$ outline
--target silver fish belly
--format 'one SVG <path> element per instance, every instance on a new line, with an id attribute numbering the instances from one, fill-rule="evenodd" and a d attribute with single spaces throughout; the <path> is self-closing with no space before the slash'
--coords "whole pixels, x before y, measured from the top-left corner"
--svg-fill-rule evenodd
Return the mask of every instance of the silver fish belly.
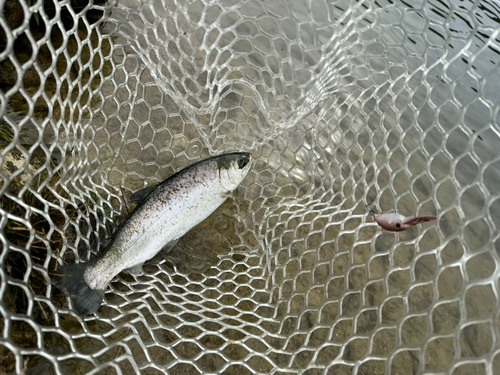
<path id="1" fill-rule="evenodd" d="M 53 284 L 64 290 L 70 295 L 74 309 L 81 315 L 92 313 L 100 306 L 105 290 L 112 279 L 124 269 L 140 268 L 144 262 L 155 256 L 165 245 L 174 243 L 191 229 L 213 213 L 239 185 L 250 169 L 251 157 L 249 153 L 233 153 L 206 159 L 187 167 L 156 186 L 146 198 L 142 200 L 127 219 L 115 232 L 111 241 L 99 257 L 87 263 L 62 266 L 58 268 L 53 279 Z"/>

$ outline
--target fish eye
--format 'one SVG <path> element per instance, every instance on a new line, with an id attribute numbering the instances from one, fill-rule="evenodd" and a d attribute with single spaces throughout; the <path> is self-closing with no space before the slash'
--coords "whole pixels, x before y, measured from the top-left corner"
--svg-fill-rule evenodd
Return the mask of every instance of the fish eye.
<path id="1" fill-rule="evenodd" d="M 401 224 L 400 223 L 396 223 L 396 227 L 399 228 L 401 227 Z"/>
<path id="2" fill-rule="evenodd" d="M 243 169 L 249 162 L 250 161 L 248 156 L 244 155 L 246 156 L 240 156 L 242 157 L 238 158 L 238 167 L 241 169 Z"/>

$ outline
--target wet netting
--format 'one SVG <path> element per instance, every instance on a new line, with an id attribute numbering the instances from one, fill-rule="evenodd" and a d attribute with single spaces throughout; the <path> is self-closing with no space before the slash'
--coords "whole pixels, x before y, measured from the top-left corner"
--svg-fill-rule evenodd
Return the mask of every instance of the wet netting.
<path id="1" fill-rule="evenodd" d="M 394 1 L 256 0 L 143 0 L 94 1 L 82 0 L 1 0 L 0 10 L 0 374 L 253 374 L 500 374 L 500 68 L 500 8 L 495 1 L 439 0 Z M 250 151 L 256 161 L 236 193 L 205 221 L 190 231 L 169 254 L 159 253 L 137 277 L 121 272 L 112 282 L 97 313 L 78 317 L 65 294 L 49 283 L 57 265 L 91 260 L 134 206 L 127 200 L 132 192 L 157 183 L 195 161 L 230 151 Z M 364 207 L 369 203 L 377 213 L 398 212 L 406 216 L 433 215 L 438 219 L 397 233 L 382 231 Z"/>

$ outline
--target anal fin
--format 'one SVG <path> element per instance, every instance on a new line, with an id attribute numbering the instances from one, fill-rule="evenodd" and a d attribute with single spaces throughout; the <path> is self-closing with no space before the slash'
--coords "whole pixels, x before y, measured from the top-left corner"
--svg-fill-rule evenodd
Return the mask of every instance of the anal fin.
<path id="1" fill-rule="evenodd" d="M 141 274 L 143 265 L 144 265 L 144 261 L 131 267 L 124 269 L 125 272 L 131 275 L 137 276 Z M 179 237 L 169 242 L 164 246 L 162 247 L 161 251 L 163 251 L 166 253 L 170 252 L 177 243 L 178 242 L 180 237 Z"/>
<path id="2" fill-rule="evenodd" d="M 179 241 L 180 237 L 178 237 L 171 241 L 166 244 L 162 249 L 165 253 L 169 253 L 177 243 Z"/>
<path id="3" fill-rule="evenodd" d="M 125 272 L 131 275 L 138 276 L 142 271 L 142 269 L 144 262 L 140 263 L 139 263 L 131 267 L 124 269 Z"/>

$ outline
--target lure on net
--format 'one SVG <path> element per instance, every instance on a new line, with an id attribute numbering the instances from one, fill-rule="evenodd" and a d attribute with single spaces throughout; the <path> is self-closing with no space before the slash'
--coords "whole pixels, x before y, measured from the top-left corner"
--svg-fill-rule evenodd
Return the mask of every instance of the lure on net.
<path id="1" fill-rule="evenodd" d="M 395 232 L 407 230 L 411 226 L 413 226 L 425 222 L 436 220 L 436 216 L 427 216 L 407 217 L 398 213 L 376 214 L 372 208 L 369 211 L 376 223 L 382 228 L 386 230 Z"/>

